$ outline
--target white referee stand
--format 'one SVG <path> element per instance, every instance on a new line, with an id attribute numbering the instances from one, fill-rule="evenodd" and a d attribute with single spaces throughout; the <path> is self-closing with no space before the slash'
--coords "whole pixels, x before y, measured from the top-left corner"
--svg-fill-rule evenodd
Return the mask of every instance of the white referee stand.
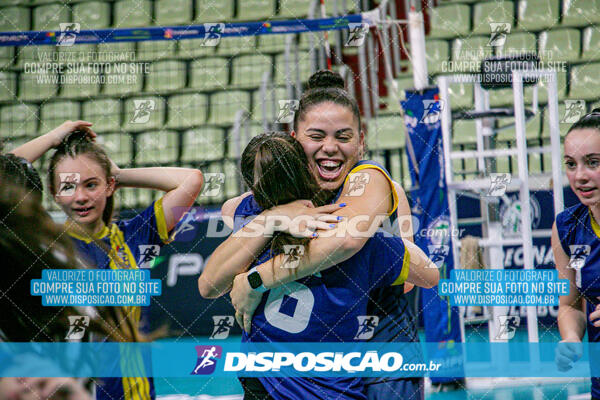
<path id="1" fill-rule="evenodd" d="M 441 99 L 444 105 L 441 111 L 441 123 L 443 139 L 444 163 L 444 175 L 448 190 L 450 218 L 450 232 L 458 232 L 457 195 L 461 193 L 480 196 L 482 204 L 482 230 L 484 237 L 479 240 L 479 246 L 487 250 L 485 264 L 494 269 L 504 269 L 502 246 L 523 245 L 524 269 L 534 270 L 533 264 L 530 189 L 549 189 L 549 185 L 538 185 L 542 179 L 552 183 L 555 216 L 563 209 L 563 190 L 560 158 L 561 157 L 556 72 L 539 70 L 527 71 L 517 71 L 512 72 L 512 84 L 514 99 L 514 110 L 516 141 L 516 147 L 507 149 L 486 149 L 484 137 L 493 135 L 494 131 L 488 126 L 484 126 L 482 119 L 476 119 L 477 137 L 475 151 L 453 151 L 452 146 L 452 122 L 451 101 L 449 95 L 449 85 L 453 83 L 473 82 L 475 92 L 475 112 L 484 112 L 489 110 L 489 92 L 482 88 L 477 75 L 461 75 L 441 76 L 437 78 Z M 485 158 L 513 156 L 517 158 L 518 173 L 507 186 L 507 192 L 518 190 L 518 199 L 521 205 L 521 231 L 518 238 L 504 238 L 501 222 L 486 211 L 490 203 L 496 206 L 499 199 L 481 196 L 482 192 L 490 188 L 491 180 L 489 174 L 495 172 L 486 170 Z M 525 132 L 525 109 L 523 93 L 523 79 L 531 77 L 546 80 L 547 84 L 551 145 L 541 147 L 527 147 Z M 463 306 L 460 313 L 461 335 L 465 340 L 465 323 L 476 322 L 488 322 L 489 338 L 490 342 L 503 342 L 496 337 L 499 331 L 497 315 L 508 315 L 508 307 L 484 307 L 484 318 L 474 321 L 465 320 Z M 471 179 L 455 182 L 452 159 L 477 159 L 478 171 L 488 178 Z M 550 154 L 552 162 L 552 174 L 535 175 L 536 180 L 531 184 L 527 161 L 527 153 Z M 528 342 L 538 342 L 538 328 L 536 307 L 530 305 L 527 309 Z M 452 242 L 453 257 L 455 268 L 463 268 L 460 264 L 460 244 L 456 237 Z M 550 237 L 550 230 L 535 232 L 535 237 Z M 538 113 L 537 86 L 534 90 L 534 113 Z M 539 359 L 539 356 L 532 355 L 532 359 Z"/>

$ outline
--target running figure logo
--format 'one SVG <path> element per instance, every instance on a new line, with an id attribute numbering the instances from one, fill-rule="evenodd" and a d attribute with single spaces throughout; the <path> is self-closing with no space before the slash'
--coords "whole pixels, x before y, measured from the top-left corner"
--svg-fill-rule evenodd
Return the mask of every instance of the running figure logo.
<path id="1" fill-rule="evenodd" d="M 77 34 L 80 32 L 80 23 L 59 23 L 60 31 L 60 35 L 57 41 L 57 46 L 72 46 L 75 42 Z"/>
<path id="2" fill-rule="evenodd" d="M 433 263 L 438 267 L 436 268 L 442 268 L 449 253 L 449 245 L 435 244 L 433 245 L 428 245 L 429 257 Z"/>
<path id="3" fill-rule="evenodd" d="M 234 316 L 213 316 L 214 326 L 213 331 L 209 339 L 226 339 L 229 335 L 230 330 L 233 326 L 234 320 Z"/>
<path id="4" fill-rule="evenodd" d="M 349 27 L 348 38 L 344 46 L 353 47 L 357 47 L 362 46 L 367 35 L 369 31 L 369 24 L 365 23 L 349 23 L 348 26 Z"/>
<path id="5" fill-rule="evenodd" d="M 141 124 L 147 123 L 149 121 L 151 114 L 155 109 L 155 100 L 151 99 L 134 99 L 134 114 L 130 122 L 130 123 Z"/>
<path id="6" fill-rule="evenodd" d="M 499 322 L 499 332 L 497 336 L 496 335 L 496 340 L 508 340 L 512 339 L 515 335 L 516 330 L 520 324 L 520 316 L 512 316 L 498 316 Z"/>
<path id="7" fill-rule="evenodd" d="M 65 340 L 79 340 L 83 338 L 86 329 L 89 325 L 89 316 L 68 316 L 70 326 L 68 332 L 65 337 Z"/>
<path id="8" fill-rule="evenodd" d="M 500 197 L 504 195 L 512 179 L 512 175 L 509 173 L 490 173 L 490 186 L 487 193 L 487 196 L 496 197 Z"/>
<path id="9" fill-rule="evenodd" d="M 360 196 L 365 192 L 366 187 L 370 180 L 370 175 L 365 172 L 357 172 L 350 175 L 348 179 L 349 187 L 348 191 L 347 196 Z"/>
<path id="10" fill-rule="evenodd" d="M 586 104 L 585 100 L 578 100 L 573 99 L 569 100 L 564 101 L 565 108 L 565 112 L 560 122 L 561 123 L 572 124 L 576 122 L 585 114 L 585 110 Z"/>
<path id="11" fill-rule="evenodd" d="M 182 235 L 185 237 L 190 235 L 184 235 L 186 232 L 194 230 L 194 225 L 191 223 L 196 220 L 196 216 L 197 210 L 194 206 L 189 211 L 185 212 L 182 217 L 181 220 L 176 227 L 173 234 L 173 239 L 182 240 L 186 240 L 179 235 Z M 193 238 L 188 238 L 187 240 L 191 240 Z"/>
<path id="12" fill-rule="evenodd" d="M 305 254 L 305 249 L 303 245 L 284 245 L 284 259 L 281 268 L 288 268 L 290 269 L 295 268 L 299 265 L 301 257 Z"/>
<path id="13" fill-rule="evenodd" d="M 59 189 L 56 196 L 72 196 L 75 192 L 76 187 L 80 180 L 80 173 L 59 173 L 60 184 Z"/>
<path id="14" fill-rule="evenodd" d="M 354 338 L 356 340 L 367 340 L 372 338 L 376 327 L 378 326 L 379 320 L 378 316 L 357 316 L 358 322 L 358 328 L 357 333 Z"/>
<path id="15" fill-rule="evenodd" d="M 150 268 L 153 262 L 160 252 L 160 245 L 140 245 L 138 246 L 140 254 L 140 257 L 138 261 L 138 268 Z"/>
<path id="16" fill-rule="evenodd" d="M 506 40 L 507 35 L 510 33 L 511 27 L 511 23 L 506 23 L 490 22 L 490 29 L 491 33 L 489 42 L 488 42 L 487 46 L 494 47 L 503 46 Z"/>
<path id="17" fill-rule="evenodd" d="M 434 124 L 438 122 L 441 116 L 441 111 L 443 110 L 444 104 L 442 100 L 436 99 L 427 99 L 423 101 L 423 105 L 424 109 L 422 119 L 418 122 L 426 124 Z"/>
<path id="18" fill-rule="evenodd" d="M 204 176 L 205 180 L 204 187 L 200 196 L 213 197 L 220 195 L 222 187 L 224 183 L 225 179 L 225 175 L 222 173 L 205 173 Z"/>
<path id="19" fill-rule="evenodd" d="M 292 123 L 294 118 L 295 113 L 299 107 L 299 100 L 279 100 L 279 113 L 276 119 L 275 123 Z"/>
<path id="20" fill-rule="evenodd" d="M 570 249 L 571 255 L 568 267 L 574 269 L 579 270 L 584 267 L 586 260 L 590 253 L 591 249 L 590 245 L 569 245 Z"/>
<path id="21" fill-rule="evenodd" d="M 203 46 L 212 47 L 217 46 L 220 42 L 221 37 L 223 33 L 225 25 L 224 23 L 207 23 L 203 24 L 205 32 L 204 39 L 202 43 Z"/>
<path id="22" fill-rule="evenodd" d="M 197 363 L 194 369 L 191 373 L 191 375 L 206 375 L 211 374 L 215 371 L 216 367 L 217 359 L 220 359 L 222 355 L 222 347 L 217 345 L 213 346 L 200 345 L 195 347 L 198 356 Z"/>

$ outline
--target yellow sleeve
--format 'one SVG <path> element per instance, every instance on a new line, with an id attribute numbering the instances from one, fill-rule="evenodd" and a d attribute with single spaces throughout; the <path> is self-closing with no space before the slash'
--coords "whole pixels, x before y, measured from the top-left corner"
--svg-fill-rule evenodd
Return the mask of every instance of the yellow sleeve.
<path id="1" fill-rule="evenodd" d="M 408 276 L 410 265 L 410 255 L 409 251 L 405 248 L 404 256 L 403 257 L 402 268 L 400 274 L 392 284 L 392 286 L 400 285 L 404 283 L 406 280 Z"/>
<path id="2" fill-rule="evenodd" d="M 349 172 L 344 181 L 344 185 L 346 185 L 349 179 L 350 175 L 359 171 L 366 169 L 373 169 L 381 171 L 388 181 L 390 185 L 392 193 L 393 201 L 391 209 L 388 213 L 388 216 L 396 212 L 399 202 L 397 193 L 395 187 L 391 178 L 384 169 L 374 164 L 362 164 L 355 167 Z"/>
<path id="3" fill-rule="evenodd" d="M 162 197 L 154 203 L 154 210 L 157 228 L 160 238 L 165 245 L 169 243 L 174 239 L 169 234 L 166 223 L 166 218 L 164 213 L 163 204 L 162 206 L 163 197 Z"/>

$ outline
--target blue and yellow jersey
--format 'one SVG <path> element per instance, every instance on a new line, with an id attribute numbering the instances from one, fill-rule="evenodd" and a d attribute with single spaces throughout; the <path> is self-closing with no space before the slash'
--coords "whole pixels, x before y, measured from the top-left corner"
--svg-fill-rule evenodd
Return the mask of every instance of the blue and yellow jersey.
<path id="1" fill-rule="evenodd" d="M 409 268 L 409 256 L 401 239 L 396 237 L 386 237 L 380 232 L 368 240 L 361 250 L 348 260 L 325 270 L 266 292 L 254 314 L 250 336 L 244 333 L 242 341 L 261 342 L 348 342 L 364 340 L 361 333 L 370 317 L 366 309 L 372 289 L 393 285 L 400 285 L 407 279 Z M 258 378 L 275 399 L 335 398 L 340 399 L 364 399 L 362 379 L 358 378 L 313 378 L 309 380 L 301 378 Z M 236 220 L 262 212 L 251 195 L 242 200 L 235 213 Z M 268 261 L 272 256 L 271 251 L 265 251 L 257 260 L 256 265 Z"/>
<path id="2" fill-rule="evenodd" d="M 367 307 L 367 315 L 377 315 L 379 322 L 370 341 L 379 342 L 419 342 L 417 327 L 417 319 L 404 293 L 404 285 L 397 286 L 385 286 L 372 290 Z M 376 169 L 383 173 L 389 182 L 392 193 L 392 201 L 389 211 L 389 220 L 384 222 L 382 229 L 395 234 L 399 231 L 397 220 L 398 196 L 390 174 L 381 164 L 371 160 L 361 160 L 351 169 L 346 178 L 343 185 L 339 190 L 335 198 L 336 202 L 347 185 L 360 181 L 359 177 L 352 178 L 353 174 L 369 169 Z M 393 378 L 364 378 L 362 382 L 369 385 L 391 380 Z M 402 378 L 394 378 L 398 380 Z"/>
<path id="3" fill-rule="evenodd" d="M 80 254 L 91 267 L 107 269 L 150 267 L 152 260 L 148 259 L 158 256 L 156 247 L 169 242 L 169 233 L 167 229 L 161 198 L 134 218 L 118 221 L 106 227 L 93 238 L 85 237 L 70 233 Z M 96 398 L 110 400 L 118 399 L 127 400 L 144 400 L 156 398 L 152 378 L 147 377 L 151 371 L 144 371 L 143 363 L 139 363 L 140 377 L 114 378 L 102 378 L 97 381 L 96 390 Z M 125 310 L 132 313 L 134 321 L 138 323 L 140 332 L 147 333 L 149 329 L 149 323 L 148 319 L 149 307 L 130 307 Z M 94 240 L 102 242 L 107 246 L 104 250 Z M 134 357 L 124 355 L 123 359 L 130 360 Z"/>
<path id="4" fill-rule="evenodd" d="M 403 293 L 404 288 L 400 286 L 389 286 L 376 289 L 372 292 L 368 307 L 368 312 L 379 316 L 380 322 L 371 341 L 386 342 L 394 341 L 403 342 L 419 342 L 416 326 L 416 319 Z M 392 227 L 392 230 L 396 230 L 398 226 L 392 226 L 397 219 L 398 197 L 393 181 L 388 171 L 380 164 L 371 160 L 361 160 L 350 171 L 344 182 L 344 184 L 337 193 L 336 200 L 340 197 L 344 189 L 352 180 L 352 175 L 363 170 L 370 168 L 381 171 L 385 176 L 389 182 L 392 193 L 392 202 L 389 213 L 389 223 L 385 224 L 384 228 L 389 232 L 388 228 Z"/>
<path id="5" fill-rule="evenodd" d="M 576 285 L 579 291 L 586 301 L 586 315 L 588 339 L 591 342 L 600 342 L 600 328 L 594 327 L 589 320 L 589 314 L 594 311 L 596 306 L 599 302 L 600 290 L 600 227 L 593 217 L 588 207 L 583 204 L 579 204 L 568 208 L 556 216 L 556 226 L 559 239 L 563 249 L 570 258 L 568 267 L 576 270 Z M 597 355 L 590 355 L 593 376 L 597 377 L 592 379 L 592 397 L 600 399 L 600 366 Z"/>
<path id="6" fill-rule="evenodd" d="M 375 161 L 371 160 L 361 160 L 355 164 L 346 177 L 343 184 L 339 189 L 337 194 L 334 199 L 333 202 L 337 201 L 345 188 L 349 185 L 361 185 L 361 178 L 355 174 L 365 170 L 366 169 L 373 169 L 378 170 L 383 173 L 386 178 L 389 182 L 392 192 L 392 201 L 388 213 L 389 217 L 393 222 L 397 217 L 396 213 L 398 206 L 398 193 L 397 193 L 390 174 L 382 165 Z"/>

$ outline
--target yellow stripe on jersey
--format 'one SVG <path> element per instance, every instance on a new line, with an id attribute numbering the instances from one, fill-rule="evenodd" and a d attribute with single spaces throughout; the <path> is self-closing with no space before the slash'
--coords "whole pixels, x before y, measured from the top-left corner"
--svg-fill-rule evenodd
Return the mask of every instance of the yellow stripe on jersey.
<path id="1" fill-rule="evenodd" d="M 110 268 L 113 269 L 126 268 L 137 269 L 137 263 L 131 250 L 125 240 L 123 232 L 119 228 L 117 224 L 112 224 L 110 231 L 110 245 L 111 243 Z"/>
<path id="2" fill-rule="evenodd" d="M 396 191 L 395 187 L 391 178 L 382 168 L 374 164 L 362 164 L 353 168 L 348 174 L 343 184 L 346 185 L 349 179 L 350 175 L 359 171 L 366 169 L 375 169 L 381 171 L 388 181 L 389 181 L 392 193 L 392 207 L 388 214 L 388 215 L 392 215 L 397 209 L 399 200 L 398 199 L 398 195 Z"/>
<path id="3" fill-rule="evenodd" d="M 121 350 L 127 350 L 127 354 L 121 354 L 121 371 L 128 376 L 122 377 L 124 400 L 151 400 L 150 389 L 150 385 L 149 380 L 145 377 L 129 376 L 130 375 L 146 375 L 143 368 L 142 358 L 138 350 L 134 349 L 134 354 L 131 354 L 131 349 L 128 347 L 121 347 Z"/>
<path id="4" fill-rule="evenodd" d="M 405 247 L 405 250 L 403 258 L 403 262 L 401 272 L 394 282 L 393 281 L 392 286 L 403 284 L 406 280 L 408 276 L 410 265 L 410 255 L 409 251 Z"/>
<path id="5" fill-rule="evenodd" d="M 167 229 L 166 219 L 164 211 L 162 201 L 163 203 L 163 197 L 162 197 L 154 203 L 154 210 L 159 236 L 165 244 L 169 243 L 174 239 L 168 235 L 170 234 Z"/>
<path id="6" fill-rule="evenodd" d="M 124 238 L 124 234 L 120 229 L 117 224 L 111 224 L 110 227 L 105 226 L 100 232 L 92 237 L 79 235 L 72 232 L 68 232 L 70 236 L 83 241 L 88 244 L 95 240 L 103 239 L 108 236 L 110 244 L 109 265 L 110 269 L 121 269 L 125 268 L 138 269 L 137 262 L 130 248 Z M 122 377 L 123 392 L 124 396 L 121 400 L 151 400 L 150 389 L 150 384 L 143 367 L 143 363 L 140 355 L 132 357 L 130 354 L 125 355 L 121 354 L 121 358 L 120 362 L 122 371 L 131 371 L 135 367 L 134 374 L 140 377 Z M 155 203 L 154 209 L 160 236 L 163 240 L 163 229 L 166 233 L 166 223 L 162 206 L 162 198 Z M 142 311 L 140 306 L 123 306 L 123 311 L 131 316 L 131 320 L 135 324 L 134 329 L 138 329 Z M 120 324 L 125 324 L 124 320 L 117 322 Z"/>
<path id="7" fill-rule="evenodd" d="M 124 269 L 122 268 L 138 269 L 137 262 L 131 250 L 125 240 L 123 232 L 119 228 L 117 224 L 111 224 L 110 239 L 111 250 L 109 267 L 112 269 Z M 138 328 L 141 317 L 141 306 L 123 306 L 123 311 L 130 316 L 133 323 L 135 323 L 135 329 Z M 124 323 L 124 321 L 120 321 L 120 323 Z"/>
<path id="8" fill-rule="evenodd" d="M 130 382 L 128 377 L 124 377 L 122 378 L 123 392 L 123 399 L 126 400 L 130 400 L 132 399 L 131 392 L 131 387 Z"/>
<path id="9" fill-rule="evenodd" d="M 124 389 L 124 400 L 151 400 L 150 390 L 150 386 L 147 378 L 139 377 L 122 377 Z"/>
<path id="10" fill-rule="evenodd" d="M 110 230 L 105 224 L 101 231 L 96 234 L 92 236 L 88 235 L 80 235 L 72 231 L 68 231 L 69 236 L 82 241 L 87 244 L 88 244 L 95 240 L 99 240 L 104 238 L 105 237 L 110 234 Z"/>
<path id="11" fill-rule="evenodd" d="M 144 399 L 150 399 L 150 385 L 149 380 L 145 377 L 148 375 L 145 371 L 143 362 L 142 358 L 140 354 L 138 354 L 138 361 L 140 372 L 140 377 L 136 378 L 140 384 L 140 389 L 142 393 Z"/>
<path id="12" fill-rule="evenodd" d="M 134 383 L 128 375 L 130 374 L 130 363 L 129 354 L 125 354 L 128 352 L 128 349 L 122 345 L 120 345 L 120 360 L 121 372 L 124 376 L 122 378 L 124 400 L 135 400 Z"/>
<path id="13" fill-rule="evenodd" d="M 119 228 L 117 224 L 111 224 L 110 235 L 111 252 L 109 265 L 111 269 L 129 268 L 134 269 L 138 269 L 137 262 L 131 250 L 125 240 L 123 232 Z M 122 377 L 123 384 L 124 400 L 150 400 L 149 385 L 146 378 L 142 378 Z M 141 306 L 123 306 L 124 312 L 130 315 L 133 323 L 135 324 L 134 329 L 138 329 L 141 316 Z M 129 354 L 121 359 L 131 361 Z M 122 324 L 126 321 L 118 321 Z M 126 367 L 122 365 L 122 368 Z"/>
<path id="14" fill-rule="evenodd" d="M 145 372 L 144 365 L 141 353 L 139 351 L 135 351 L 133 362 L 137 373 L 139 374 L 139 377 L 134 378 L 136 382 L 137 387 L 141 394 L 143 399 L 150 398 L 150 386 L 149 381 L 145 376 L 149 375 Z"/>
<path id="15" fill-rule="evenodd" d="M 599 225 L 593 216 L 593 215 L 588 207 L 589 216 L 590 214 L 591 224 L 592 228 L 595 234 L 599 239 L 600 237 L 600 227 Z"/>

